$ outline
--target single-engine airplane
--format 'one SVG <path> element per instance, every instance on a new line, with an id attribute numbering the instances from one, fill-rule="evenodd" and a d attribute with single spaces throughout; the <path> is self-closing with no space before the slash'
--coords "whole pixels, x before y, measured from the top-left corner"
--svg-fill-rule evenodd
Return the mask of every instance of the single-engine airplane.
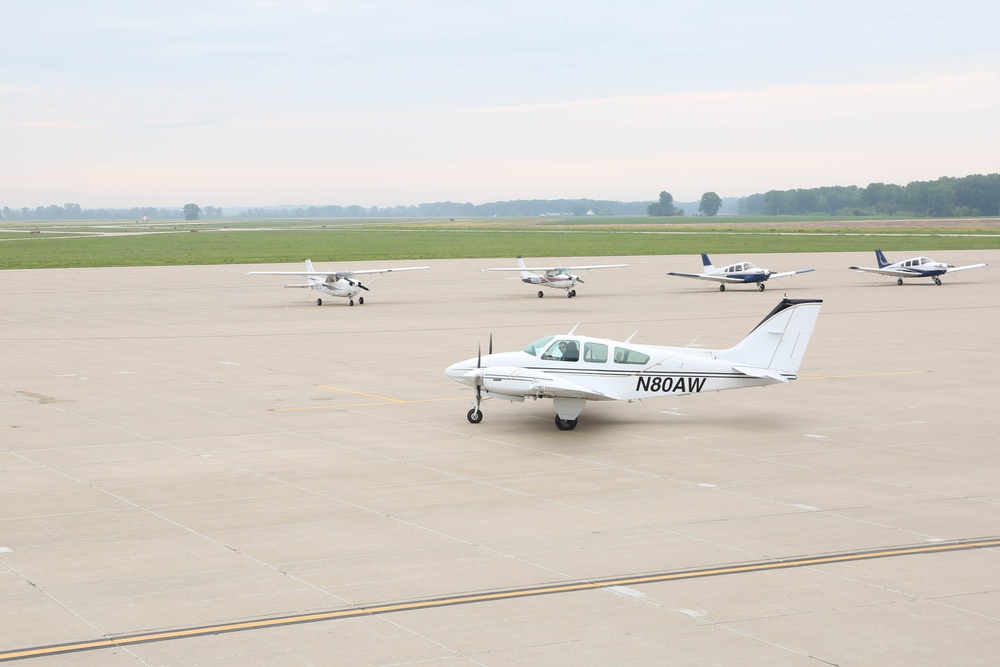
<path id="1" fill-rule="evenodd" d="M 567 297 L 571 298 L 577 295 L 575 288 L 576 283 L 584 283 L 581 277 L 570 272 L 583 271 L 596 269 L 628 267 L 627 264 L 598 265 L 567 267 L 549 267 L 535 268 L 526 266 L 522 257 L 517 256 L 518 267 L 487 268 L 480 271 L 519 271 L 521 280 L 525 284 L 542 286 L 552 288 L 566 290 Z M 538 298 L 542 298 L 545 294 L 541 289 L 537 293 Z"/>
<path id="2" fill-rule="evenodd" d="M 280 275 L 301 276 L 307 279 L 308 283 L 284 285 L 288 288 L 309 288 L 331 296 L 347 298 L 350 306 L 355 306 L 354 297 L 358 296 L 357 300 L 359 305 L 363 305 L 365 301 L 364 297 L 359 295 L 362 290 L 369 292 L 369 288 L 356 279 L 356 275 L 371 274 L 380 274 L 401 271 L 428 269 L 428 266 L 406 267 L 352 271 L 317 271 L 308 258 L 305 262 L 306 271 L 250 271 L 247 275 Z M 316 299 L 316 305 L 321 306 L 324 300 L 320 297 Z"/>
<path id="3" fill-rule="evenodd" d="M 739 343 L 729 349 L 713 350 L 633 344 L 630 337 L 623 342 L 575 335 L 576 325 L 568 334 L 545 336 L 517 352 L 492 353 L 492 337 L 489 352 L 448 366 L 444 373 L 452 379 L 475 388 L 475 404 L 466 417 L 474 425 L 484 418 L 480 406 L 483 399 L 493 397 L 513 402 L 523 402 L 525 398 L 552 398 L 556 412 L 555 423 L 559 430 L 573 430 L 587 401 L 634 400 L 736 389 L 787 382 L 795 379 L 817 320 L 822 300 L 785 298 Z"/>
<path id="4" fill-rule="evenodd" d="M 875 273 L 895 277 L 897 285 L 903 285 L 903 278 L 931 278 L 937 286 L 942 284 L 940 276 L 946 273 L 976 268 L 984 267 L 988 264 L 982 263 L 957 267 L 943 263 L 934 261 L 926 257 L 917 257 L 893 263 L 889 262 L 881 250 L 875 250 L 878 268 L 854 266 L 848 268 L 858 271 Z"/>
<path id="5" fill-rule="evenodd" d="M 765 287 L 764 282 L 772 278 L 781 278 L 802 273 L 814 271 L 814 269 L 810 268 L 778 273 L 759 267 L 750 262 L 738 262 L 722 268 L 717 268 L 713 266 L 711 261 L 706 253 L 701 254 L 705 272 L 698 274 L 668 272 L 668 275 L 719 282 L 719 291 L 725 291 L 726 284 L 757 283 L 759 291 L 763 291 Z"/>

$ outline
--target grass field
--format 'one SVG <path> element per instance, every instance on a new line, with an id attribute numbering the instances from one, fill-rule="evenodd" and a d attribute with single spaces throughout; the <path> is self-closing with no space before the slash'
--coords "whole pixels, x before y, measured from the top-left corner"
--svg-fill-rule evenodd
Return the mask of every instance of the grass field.
<path id="1" fill-rule="evenodd" d="M 1000 223 L 997 219 L 892 221 L 753 219 L 732 218 L 707 222 L 685 218 L 653 223 L 645 218 L 605 218 L 478 220 L 282 220 L 171 222 L 142 225 L 121 222 L 67 223 L 5 223 L 0 230 L 0 269 L 302 262 L 306 258 L 322 261 L 347 261 L 511 257 L 558 257 L 761 253 L 871 251 L 878 247 L 891 251 L 915 251 L 1000 248 Z"/>

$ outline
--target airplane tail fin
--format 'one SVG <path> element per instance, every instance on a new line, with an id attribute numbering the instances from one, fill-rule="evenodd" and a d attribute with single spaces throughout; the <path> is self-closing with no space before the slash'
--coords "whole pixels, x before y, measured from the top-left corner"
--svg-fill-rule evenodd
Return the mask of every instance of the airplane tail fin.
<path id="1" fill-rule="evenodd" d="M 528 279 L 533 277 L 535 275 L 531 272 L 526 270 L 526 265 L 523 260 L 523 256 L 517 256 L 518 266 L 522 269 L 520 275 L 522 279 Z"/>
<path id="2" fill-rule="evenodd" d="M 306 267 L 306 271 L 311 273 L 314 272 L 313 264 L 312 263 L 310 259 L 306 259 L 305 262 Z"/>
<path id="3" fill-rule="evenodd" d="M 793 299 L 785 298 L 739 343 L 730 349 L 719 352 L 719 357 L 733 361 L 738 371 L 755 376 L 766 376 L 785 381 L 788 375 L 795 376 L 800 366 L 815 326 L 822 303 L 822 299 Z"/>
<path id="4" fill-rule="evenodd" d="M 883 252 L 879 248 L 875 252 L 879 268 L 883 268 L 889 265 L 890 263 L 886 258 Z"/>
<path id="5" fill-rule="evenodd" d="M 702 253 L 701 255 L 704 268 L 706 273 L 715 269 L 709 257 L 706 253 Z"/>

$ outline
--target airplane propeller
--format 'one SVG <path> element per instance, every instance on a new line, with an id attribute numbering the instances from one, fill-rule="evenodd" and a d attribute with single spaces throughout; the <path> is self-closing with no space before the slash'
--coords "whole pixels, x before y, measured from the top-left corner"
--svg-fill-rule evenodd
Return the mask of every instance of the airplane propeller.
<path id="1" fill-rule="evenodd" d="M 350 280 L 348 280 L 348 284 L 353 287 L 357 287 L 366 291 L 370 291 L 370 289 L 358 281 Z"/>
<path id="2" fill-rule="evenodd" d="M 474 371 L 475 385 L 475 406 L 468 412 L 467 416 L 469 423 L 481 423 L 483 416 L 480 408 L 482 397 L 483 373 L 481 359 L 482 357 L 480 344 L 477 351 L 477 359 L 476 370 Z M 490 334 L 488 354 L 493 354 L 493 345 L 492 334 Z"/>

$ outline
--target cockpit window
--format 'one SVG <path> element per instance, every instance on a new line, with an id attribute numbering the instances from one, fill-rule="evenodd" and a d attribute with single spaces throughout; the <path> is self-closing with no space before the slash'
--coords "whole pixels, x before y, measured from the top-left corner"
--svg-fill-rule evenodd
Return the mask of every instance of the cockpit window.
<path id="1" fill-rule="evenodd" d="M 533 356 L 537 356 L 540 351 L 545 348 L 548 343 L 555 337 L 553 336 L 547 336 L 533 342 L 523 349 L 523 351 Z"/>
<path id="2" fill-rule="evenodd" d="M 578 342 L 573 340 L 560 340 L 551 345 L 540 358 L 544 360 L 552 360 L 572 362 L 578 361 L 580 356 Z"/>
<path id="3" fill-rule="evenodd" d="M 608 345 L 591 342 L 587 342 L 584 346 L 584 361 L 594 363 L 603 363 L 607 361 L 608 357 Z"/>
<path id="4" fill-rule="evenodd" d="M 629 364 L 647 364 L 650 358 L 648 355 L 622 347 L 616 347 L 614 359 L 616 363 Z"/>

